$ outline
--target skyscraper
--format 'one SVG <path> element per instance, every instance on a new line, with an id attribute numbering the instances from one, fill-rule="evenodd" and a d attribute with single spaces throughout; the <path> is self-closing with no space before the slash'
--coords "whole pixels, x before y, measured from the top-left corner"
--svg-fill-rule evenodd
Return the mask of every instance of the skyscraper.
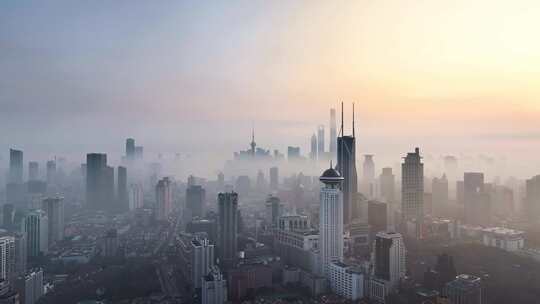
<path id="1" fill-rule="evenodd" d="M 125 211 L 129 210 L 129 197 L 127 183 L 127 168 L 120 165 L 117 169 L 117 206 L 116 210 Z"/>
<path id="2" fill-rule="evenodd" d="M 409 220 L 416 219 L 418 223 L 421 223 L 423 219 L 423 206 L 424 184 L 424 169 L 420 154 L 420 149 L 416 148 L 414 153 L 408 153 L 402 165 L 402 216 L 405 221 Z"/>
<path id="3" fill-rule="evenodd" d="M 15 238 L 12 236 L 3 235 L 5 236 L 0 236 L 0 279 L 12 282 L 16 272 L 16 253 Z"/>
<path id="4" fill-rule="evenodd" d="M 33 304 L 37 302 L 39 298 L 43 296 L 44 289 L 43 280 L 43 269 L 34 269 L 27 273 L 17 278 L 15 285 L 15 290 L 19 293 L 20 299 L 20 303 L 29 304 Z"/>
<path id="5" fill-rule="evenodd" d="M 310 159 L 315 160 L 317 160 L 317 148 L 318 150 L 317 142 L 317 138 L 315 134 L 313 134 L 311 138 L 310 153 Z"/>
<path id="6" fill-rule="evenodd" d="M 3 228 L 10 230 L 13 228 L 14 219 L 15 213 L 15 208 L 13 204 L 8 203 L 3 205 L 2 209 L 3 213 Z"/>
<path id="7" fill-rule="evenodd" d="M 538 175 L 526 180 L 526 191 L 524 211 L 529 221 L 534 222 L 538 221 L 540 218 L 540 175 Z"/>
<path id="8" fill-rule="evenodd" d="M 325 157 L 325 132 L 324 125 L 319 125 L 318 129 L 317 130 L 317 154 L 319 159 L 324 159 Z"/>
<path id="9" fill-rule="evenodd" d="M 405 277 L 406 271 L 406 251 L 401 234 L 393 232 L 380 232 L 376 234 L 375 243 L 375 252 L 374 256 L 375 260 L 375 269 L 374 273 L 376 278 L 384 281 L 388 286 L 389 291 L 397 287 L 401 279 Z"/>
<path id="10" fill-rule="evenodd" d="M 131 184 L 130 188 L 129 201 L 129 209 L 132 210 L 137 209 L 143 207 L 144 199 L 144 197 L 143 188 L 141 184 Z"/>
<path id="11" fill-rule="evenodd" d="M 324 276 L 328 275 L 330 263 L 343 260 L 343 231 L 344 227 L 343 218 L 343 196 L 340 188 L 344 179 L 337 170 L 331 167 L 323 172 L 319 179 L 324 185 L 320 191 L 319 227 L 319 260 L 320 274 Z"/>
<path id="12" fill-rule="evenodd" d="M 186 208 L 190 210 L 192 217 L 197 217 L 201 218 L 204 217 L 206 210 L 206 191 L 202 186 L 198 185 L 190 185 L 186 190 Z"/>
<path id="13" fill-rule="evenodd" d="M 107 205 L 106 190 L 104 189 L 105 179 L 105 171 L 107 167 L 107 154 L 91 153 L 87 154 L 86 169 L 86 207 L 97 210 L 102 209 Z"/>
<path id="14" fill-rule="evenodd" d="M 334 108 L 330 109 L 330 142 L 329 147 L 330 155 L 331 159 L 335 159 L 337 151 L 337 141 L 336 120 L 336 112 Z"/>
<path id="15" fill-rule="evenodd" d="M 384 232 L 387 230 L 387 226 L 388 208 L 386 203 L 385 203 L 372 200 L 368 202 L 368 224 L 370 225 L 370 229 L 372 236 L 379 232 Z"/>
<path id="16" fill-rule="evenodd" d="M 64 204 L 63 197 L 50 197 L 43 200 L 42 205 L 42 210 L 44 210 L 46 215 L 48 219 L 48 241 L 50 245 L 58 241 L 63 240 L 64 236 Z"/>
<path id="17" fill-rule="evenodd" d="M 485 191 L 484 174 L 476 172 L 464 172 L 464 187 L 463 191 L 464 207 L 464 219 L 466 224 L 483 225 L 487 225 L 490 220 L 490 207 L 489 194 Z"/>
<path id="18" fill-rule="evenodd" d="M 236 263 L 237 255 L 237 248 L 238 218 L 238 194 L 233 192 L 228 193 L 219 193 L 218 198 L 218 245 L 217 247 L 220 266 L 226 269 L 233 267 Z"/>
<path id="19" fill-rule="evenodd" d="M 227 282 L 218 268 L 214 266 L 210 272 L 206 275 L 204 277 L 202 281 L 201 294 L 201 304 L 224 304 L 227 300 Z"/>
<path id="20" fill-rule="evenodd" d="M 127 138 L 129 139 L 126 139 L 126 145 L 125 149 L 126 157 L 128 160 L 133 160 L 135 157 L 135 139 L 131 138 Z"/>
<path id="21" fill-rule="evenodd" d="M 376 185 L 375 180 L 375 165 L 373 159 L 373 155 L 367 153 L 364 157 L 363 170 L 363 180 L 359 183 L 363 186 L 361 190 L 364 195 L 371 199 L 375 198 L 376 194 L 376 188 L 375 190 Z"/>
<path id="22" fill-rule="evenodd" d="M 57 170 L 56 165 L 56 161 L 54 160 L 48 160 L 46 164 L 46 178 L 47 184 L 51 185 L 55 184 L 56 180 L 56 172 Z"/>
<path id="23" fill-rule="evenodd" d="M 395 201 L 395 177 L 390 166 L 382 169 L 382 172 L 379 178 L 380 184 L 380 188 L 381 196 L 384 201 L 388 203 L 394 203 Z"/>
<path id="24" fill-rule="evenodd" d="M 26 233 L 27 239 L 27 251 L 29 256 L 39 256 L 41 253 L 46 254 L 48 251 L 49 242 L 48 241 L 48 219 L 46 213 L 42 210 L 33 210 L 27 214 L 22 224 L 23 224 L 22 231 Z"/>
<path id="25" fill-rule="evenodd" d="M 35 181 L 39 179 L 39 163 L 34 161 L 30 161 L 32 162 L 29 162 L 28 171 L 28 180 L 31 181 Z"/>
<path id="26" fill-rule="evenodd" d="M 273 191 L 277 191 L 279 186 L 279 171 L 278 167 L 272 167 L 269 169 L 270 183 L 270 190 Z"/>
<path id="27" fill-rule="evenodd" d="M 449 191 L 448 180 L 445 174 L 440 178 L 434 178 L 432 182 L 432 201 L 433 203 L 432 212 L 434 216 L 447 216 L 449 212 L 449 208 L 448 204 L 449 200 Z"/>
<path id="28" fill-rule="evenodd" d="M 342 119 L 340 134 L 342 136 L 337 138 L 337 168 L 344 180 L 341 187 L 343 198 L 343 220 L 345 225 L 347 225 L 351 222 L 354 200 L 358 191 L 358 185 L 356 165 L 355 131 L 354 124 L 354 104 L 353 107 L 353 130 L 352 136 L 344 136 L 343 117 L 343 103 L 342 105 Z"/>
<path id="29" fill-rule="evenodd" d="M 283 210 L 283 206 L 279 198 L 275 196 L 270 195 L 267 199 L 266 202 L 266 214 L 265 218 L 268 225 L 272 227 L 276 227 L 277 226 L 279 217 L 282 215 Z"/>
<path id="30" fill-rule="evenodd" d="M 172 191 L 171 182 L 168 177 L 164 177 L 164 178 L 160 180 L 156 186 L 156 218 L 161 221 L 167 220 L 168 216 L 172 210 Z"/>
<path id="31" fill-rule="evenodd" d="M 445 292 L 447 297 L 452 304 L 482 304 L 484 303 L 482 295 L 482 283 L 480 278 L 472 275 L 465 274 L 461 274 L 456 277 L 456 279 L 446 284 Z"/>
<path id="32" fill-rule="evenodd" d="M 24 183 L 23 182 L 23 152 L 19 150 L 11 149 L 10 150 L 10 156 L 9 179 L 9 183 L 20 184 Z"/>

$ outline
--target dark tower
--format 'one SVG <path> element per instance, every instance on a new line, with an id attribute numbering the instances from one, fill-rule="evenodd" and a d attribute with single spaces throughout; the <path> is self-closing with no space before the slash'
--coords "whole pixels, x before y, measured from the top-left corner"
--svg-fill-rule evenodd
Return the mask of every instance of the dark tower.
<path id="1" fill-rule="evenodd" d="M 254 129 L 252 129 L 252 140 L 250 144 L 251 149 L 250 152 L 253 157 L 255 156 L 256 146 L 255 140 L 254 137 Z"/>
<path id="2" fill-rule="evenodd" d="M 337 157 L 338 161 L 337 165 L 337 169 L 345 180 L 342 184 L 343 200 L 343 209 L 344 215 L 343 220 L 345 225 L 349 224 L 352 219 L 352 215 L 354 200 L 358 191 L 358 182 L 357 180 L 355 140 L 354 113 L 354 104 L 353 107 L 353 136 L 344 136 L 343 117 L 343 102 L 342 105 L 342 119 L 340 133 L 341 136 L 337 138 Z"/>
<path id="3" fill-rule="evenodd" d="M 237 237 L 239 221 L 238 214 L 239 216 L 238 207 L 238 194 L 233 192 L 228 193 L 220 193 L 218 196 L 218 230 L 219 234 L 218 239 L 218 255 L 221 267 L 225 270 L 235 266 L 236 262 L 238 245 L 237 247 Z"/>

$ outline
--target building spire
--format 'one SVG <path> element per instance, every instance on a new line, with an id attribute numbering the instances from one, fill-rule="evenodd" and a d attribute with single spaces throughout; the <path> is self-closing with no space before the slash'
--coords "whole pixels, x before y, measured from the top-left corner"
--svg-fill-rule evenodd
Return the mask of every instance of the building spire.
<path id="1" fill-rule="evenodd" d="M 254 127 L 252 123 L 252 140 L 250 144 L 251 148 L 251 152 L 252 156 L 255 156 L 255 151 L 256 145 L 254 137 L 255 136 L 254 133 Z"/>
<path id="2" fill-rule="evenodd" d="M 341 102 L 341 127 L 340 132 L 341 136 L 344 136 L 344 115 L 343 102 Z"/>

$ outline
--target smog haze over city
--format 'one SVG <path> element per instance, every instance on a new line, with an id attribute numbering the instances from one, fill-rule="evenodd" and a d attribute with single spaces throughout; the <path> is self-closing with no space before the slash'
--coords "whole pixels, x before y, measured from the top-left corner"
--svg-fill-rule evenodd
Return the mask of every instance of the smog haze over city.
<path id="1" fill-rule="evenodd" d="M 0 303 L 189 303 L 200 304 L 245 303 L 442 303 L 459 304 L 540 303 L 540 51 L 540 2 L 531 0 L 289 1 L 48 1 L 5 0 L 0 3 Z"/>

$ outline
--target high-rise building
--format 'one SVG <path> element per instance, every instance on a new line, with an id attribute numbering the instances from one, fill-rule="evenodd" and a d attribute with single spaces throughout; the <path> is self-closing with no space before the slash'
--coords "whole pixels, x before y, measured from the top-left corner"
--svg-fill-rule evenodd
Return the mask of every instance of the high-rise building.
<path id="1" fill-rule="evenodd" d="M 445 174 L 440 178 L 434 178 L 432 182 L 432 200 L 433 204 L 432 209 L 432 214 L 435 216 L 449 216 L 449 191 L 448 180 Z"/>
<path id="2" fill-rule="evenodd" d="M 529 221 L 534 222 L 538 221 L 540 218 L 540 175 L 538 175 L 526 180 L 526 186 L 525 203 L 524 210 L 527 217 Z"/>
<path id="3" fill-rule="evenodd" d="M 10 156 L 9 179 L 9 183 L 22 184 L 23 182 L 23 151 L 12 149 L 10 149 Z"/>
<path id="4" fill-rule="evenodd" d="M 135 157 L 135 139 L 131 138 L 127 138 L 129 139 L 126 139 L 126 145 L 125 149 L 126 157 L 128 160 L 133 160 Z"/>
<path id="5" fill-rule="evenodd" d="M 110 229 L 105 232 L 100 241 L 101 253 L 101 254 L 106 257 L 113 257 L 117 255 L 119 246 L 118 234 L 116 229 Z"/>
<path id="6" fill-rule="evenodd" d="M 363 165 L 363 178 L 360 183 L 362 187 L 361 191 L 366 196 L 371 199 L 375 198 L 376 194 L 375 171 L 375 165 L 373 159 L 373 155 L 367 154 L 363 157 L 365 157 Z"/>
<path id="7" fill-rule="evenodd" d="M 28 180 L 31 181 L 35 181 L 39 179 L 39 163 L 35 161 L 31 161 L 30 163 L 29 161 L 28 172 Z"/>
<path id="8" fill-rule="evenodd" d="M 289 161 L 295 161 L 300 159 L 301 157 L 300 151 L 300 147 L 288 146 L 287 151 L 287 157 Z"/>
<path id="9" fill-rule="evenodd" d="M 310 159 L 315 160 L 317 160 L 317 151 L 318 147 L 317 142 L 317 138 L 315 134 L 314 133 L 311 137 L 310 148 Z"/>
<path id="10" fill-rule="evenodd" d="M 238 194 L 233 192 L 228 193 L 219 193 L 218 198 L 218 255 L 221 267 L 225 269 L 231 268 L 236 264 L 238 247 L 237 243 L 238 223 L 239 222 L 238 215 L 239 215 L 238 208 Z"/>
<path id="11" fill-rule="evenodd" d="M 465 274 L 461 274 L 456 277 L 456 279 L 446 284 L 445 291 L 447 297 L 452 304 L 484 304 L 482 288 L 482 283 L 480 278 L 472 275 Z"/>
<path id="12" fill-rule="evenodd" d="M 15 289 L 19 294 L 20 304 L 34 304 L 42 297 L 44 292 L 43 277 L 43 269 L 34 269 L 23 275 L 18 277 L 15 283 Z"/>
<path id="13" fill-rule="evenodd" d="M 424 168 L 420 154 L 420 149 L 416 148 L 414 153 L 408 153 L 402 164 L 402 215 L 404 220 L 406 221 L 414 219 L 420 224 L 423 220 L 423 216 L 424 176 Z"/>
<path id="14" fill-rule="evenodd" d="M 330 140 L 329 149 L 331 157 L 331 159 L 335 159 L 337 151 L 337 140 L 336 119 L 336 112 L 334 108 L 330 109 Z"/>
<path id="15" fill-rule="evenodd" d="M 490 218 L 490 210 L 489 194 L 485 191 L 484 174 L 475 172 L 466 172 L 464 175 L 464 219 L 466 224 L 481 225 L 485 225 L 489 224 Z"/>
<path id="16" fill-rule="evenodd" d="M 118 202 L 117 210 L 126 211 L 129 209 L 129 197 L 127 183 L 127 168 L 122 166 L 117 167 L 117 204 Z"/>
<path id="17" fill-rule="evenodd" d="M 167 220 L 169 215 L 172 210 L 172 204 L 173 200 L 172 195 L 172 187 L 170 179 L 168 177 L 164 177 L 164 178 L 160 180 L 156 186 L 156 218 L 161 221 Z"/>
<path id="18" fill-rule="evenodd" d="M 201 304 L 224 304 L 227 300 L 227 282 L 218 268 L 215 265 L 210 272 L 202 279 L 201 296 Z"/>
<path id="19" fill-rule="evenodd" d="M 320 159 L 324 159 L 325 153 L 325 130 L 323 125 L 319 125 L 317 131 L 317 150 L 318 158 Z"/>
<path id="20" fill-rule="evenodd" d="M 190 185 L 186 190 L 186 208 L 190 210 L 192 217 L 197 217 L 201 218 L 204 217 L 206 210 L 206 191 L 202 186 L 198 185 Z"/>
<path id="21" fill-rule="evenodd" d="M 371 234 L 374 235 L 381 231 L 384 232 L 387 230 L 387 225 L 388 211 L 387 204 L 383 202 L 380 202 L 372 200 L 368 202 L 368 223 L 370 226 Z"/>
<path id="22" fill-rule="evenodd" d="M 33 210 L 27 214 L 25 218 L 22 223 L 23 224 L 22 231 L 26 233 L 27 243 L 27 249 L 28 255 L 33 257 L 38 256 L 41 254 L 46 254 L 48 251 L 49 242 L 48 239 L 48 219 L 46 213 L 42 210 Z"/>
<path id="23" fill-rule="evenodd" d="M 180 257 L 183 263 L 181 263 L 181 267 L 183 274 L 189 281 L 190 285 L 195 289 L 201 288 L 203 277 L 210 272 L 214 264 L 214 245 L 207 239 L 188 236 L 184 236 L 180 238 Z"/>
<path id="24" fill-rule="evenodd" d="M 105 210 L 105 207 L 109 204 L 106 192 L 106 180 L 107 158 L 107 154 L 91 153 L 87 154 L 86 169 L 86 204 L 88 208 L 96 210 Z"/>
<path id="25" fill-rule="evenodd" d="M 275 196 L 271 195 L 267 197 L 266 204 L 266 214 L 265 218 L 268 225 L 272 227 L 276 227 L 277 226 L 279 217 L 282 215 L 283 211 L 283 206 L 279 198 Z"/>
<path id="26" fill-rule="evenodd" d="M 329 168 L 320 176 L 320 180 L 324 185 L 320 191 L 319 227 L 319 234 L 320 274 L 324 276 L 328 276 L 330 263 L 343 260 L 343 231 L 344 227 L 343 218 L 343 196 L 340 188 L 344 179 L 337 170 L 333 168 Z"/>
<path id="27" fill-rule="evenodd" d="M 50 197 L 42 200 L 42 209 L 45 213 L 48 219 L 48 241 L 50 245 L 58 241 L 63 240 L 64 236 L 64 204 L 63 197 Z"/>
<path id="28" fill-rule="evenodd" d="M 13 204 L 4 204 L 2 208 L 3 212 L 3 227 L 8 230 L 13 228 L 15 212 L 15 208 Z"/>
<path id="29" fill-rule="evenodd" d="M 270 183 L 270 190 L 273 191 L 277 191 L 279 186 L 279 171 L 278 167 L 272 167 L 269 169 Z"/>
<path id="30" fill-rule="evenodd" d="M 138 209 L 143 207 L 144 199 L 144 197 L 143 188 L 141 184 L 131 184 L 130 188 L 129 201 L 129 209 L 132 210 Z"/>
<path id="31" fill-rule="evenodd" d="M 46 164 L 46 178 L 47 184 L 52 185 L 56 183 L 57 169 L 55 160 L 48 160 Z"/>
<path id="32" fill-rule="evenodd" d="M 337 138 L 337 169 L 344 179 L 341 187 L 343 198 L 343 220 L 345 225 L 348 225 L 352 220 L 353 207 L 354 203 L 353 201 L 358 191 L 358 182 L 356 166 L 356 150 L 355 139 L 354 116 L 354 103 L 353 106 L 353 124 L 352 136 L 344 136 L 343 117 L 343 103 L 342 105 L 342 118 L 340 134 L 342 136 Z"/>
<path id="33" fill-rule="evenodd" d="M 454 156 L 449 155 L 444 157 L 444 169 L 449 179 L 453 181 L 457 179 L 458 165 L 458 159 Z"/>
<path id="34" fill-rule="evenodd" d="M 14 236 L 15 242 L 15 272 L 18 276 L 26 274 L 27 262 L 27 255 L 28 257 L 27 246 L 28 246 L 26 234 L 22 232 L 16 232 L 11 234 Z"/>
<path id="35" fill-rule="evenodd" d="M 380 184 L 380 188 L 381 196 L 384 201 L 388 203 L 394 203 L 395 201 L 395 177 L 390 166 L 382 169 L 382 173 L 379 178 Z"/>
<path id="36" fill-rule="evenodd" d="M 387 287 L 387 291 L 390 292 L 397 287 L 401 279 L 405 277 L 406 271 L 406 251 L 403 240 L 402 235 L 394 232 L 378 232 L 375 239 L 374 268 L 374 272 L 375 278 L 384 281 Z"/>
<path id="37" fill-rule="evenodd" d="M 8 281 L 13 283 L 13 280 L 16 273 L 16 250 L 15 239 L 13 236 L 9 236 L 5 235 L 6 236 L 0 236 L 0 279 Z"/>

